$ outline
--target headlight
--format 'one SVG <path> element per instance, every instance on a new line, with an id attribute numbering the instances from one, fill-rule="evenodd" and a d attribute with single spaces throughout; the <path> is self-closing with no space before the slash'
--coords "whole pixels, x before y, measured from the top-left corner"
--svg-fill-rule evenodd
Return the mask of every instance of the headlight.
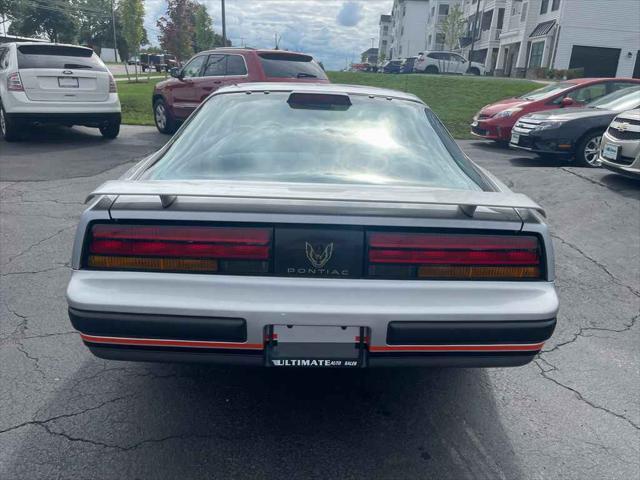
<path id="1" fill-rule="evenodd" d="M 521 111 L 522 109 L 523 108 L 516 107 L 504 110 L 495 115 L 495 118 L 502 118 L 509 117 Z"/>
<path id="2" fill-rule="evenodd" d="M 563 123 L 559 121 L 549 121 L 547 122 L 543 122 L 534 128 L 534 130 L 539 130 L 552 129 L 560 127 Z"/>

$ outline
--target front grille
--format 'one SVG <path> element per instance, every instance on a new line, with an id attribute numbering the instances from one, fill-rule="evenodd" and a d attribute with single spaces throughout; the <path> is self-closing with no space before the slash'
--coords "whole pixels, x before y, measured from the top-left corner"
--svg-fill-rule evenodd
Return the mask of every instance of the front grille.
<path id="1" fill-rule="evenodd" d="M 619 158 L 614 160 L 615 159 L 611 159 L 607 158 L 606 160 L 609 162 L 627 166 L 631 165 L 634 161 L 635 159 L 632 157 L 619 156 Z"/>
<path id="2" fill-rule="evenodd" d="M 620 130 L 612 126 L 608 128 L 608 133 L 613 137 L 617 139 L 624 140 L 640 140 L 640 131 Z"/>
<path id="3" fill-rule="evenodd" d="M 539 126 L 541 122 L 539 121 L 527 119 L 521 119 L 516 123 L 514 127 L 514 131 L 520 132 L 525 134 L 535 129 Z"/>
<path id="4" fill-rule="evenodd" d="M 478 135 L 487 135 L 487 130 L 477 127 L 472 127 L 473 134 L 474 133 Z"/>

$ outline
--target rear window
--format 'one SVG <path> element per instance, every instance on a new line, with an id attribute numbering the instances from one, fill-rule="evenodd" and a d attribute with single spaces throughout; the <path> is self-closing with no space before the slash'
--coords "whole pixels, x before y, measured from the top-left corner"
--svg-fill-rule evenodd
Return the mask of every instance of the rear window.
<path id="1" fill-rule="evenodd" d="M 416 102 L 353 94 L 339 102 L 333 99 L 331 104 L 322 103 L 326 98 L 338 96 L 310 94 L 303 105 L 293 102 L 294 96 L 287 92 L 273 92 L 269 95 L 237 93 L 221 94 L 213 97 L 204 104 L 159 160 L 144 174 L 144 178 L 155 180 L 219 180 L 347 184 L 407 185 L 468 190 L 482 190 L 483 181 L 432 112 Z"/>
<path id="2" fill-rule="evenodd" d="M 83 69 L 101 71 L 107 71 L 106 67 L 95 53 L 91 49 L 79 47 L 56 45 L 22 45 L 17 48 L 18 66 L 21 69 Z"/>
<path id="3" fill-rule="evenodd" d="M 276 53 L 260 53 L 259 57 L 266 77 L 285 78 L 316 78 L 325 80 L 327 77 L 321 67 L 315 62 L 311 56 L 305 55 L 282 54 Z"/>

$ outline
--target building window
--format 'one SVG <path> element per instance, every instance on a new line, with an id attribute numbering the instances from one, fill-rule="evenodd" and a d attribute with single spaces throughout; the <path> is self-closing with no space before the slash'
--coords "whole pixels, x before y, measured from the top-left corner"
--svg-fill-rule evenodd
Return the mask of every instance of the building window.
<path id="1" fill-rule="evenodd" d="M 384 26 L 383 29 L 383 34 L 386 35 L 388 34 L 388 26 Z"/>
<path id="2" fill-rule="evenodd" d="M 549 5 L 549 0 L 542 0 L 541 2 L 540 13 L 541 15 L 547 13 Z"/>
<path id="3" fill-rule="evenodd" d="M 545 41 L 541 42 L 537 42 L 532 44 L 531 49 L 529 63 L 529 68 L 536 68 L 542 66 L 542 60 Z"/>
<path id="4" fill-rule="evenodd" d="M 489 11 L 484 12 L 482 16 L 482 23 L 481 27 L 482 31 L 486 31 L 490 29 L 491 27 L 492 20 L 493 14 L 493 10 L 489 10 Z"/>
<path id="5" fill-rule="evenodd" d="M 551 10 L 554 11 L 558 10 L 560 5 L 560 0 L 553 0 L 552 5 L 552 6 Z"/>
<path id="6" fill-rule="evenodd" d="M 448 15 L 449 13 L 449 5 L 447 4 L 441 4 L 439 5 L 438 14 L 441 15 Z"/>
<path id="7" fill-rule="evenodd" d="M 400 34 L 401 36 L 404 35 L 404 24 L 401 28 L 401 32 Z"/>
<path id="8" fill-rule="evenodd" d="M 500 8 L 498 12 L 498 18 L 497 25 L 497 29 L 500 30 L 503 28 L 504 17 L 504 13 L 505 9 L 504 8 Z"/>

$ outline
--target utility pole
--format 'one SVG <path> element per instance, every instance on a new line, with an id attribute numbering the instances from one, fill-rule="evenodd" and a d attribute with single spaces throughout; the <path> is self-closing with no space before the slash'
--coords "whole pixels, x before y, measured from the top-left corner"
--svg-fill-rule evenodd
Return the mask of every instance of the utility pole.
<path id="1" fill-rule="evenodd" d="M 115 9 L 114 0 L 111 0 L 112 17 L 113 35 L 113 42 L 114 54 L 116 63 L 118 63 L 118 55 L 116 37 L 116 32 L 115 13 Z"/>
<path id="2" fill-rule="evenodd" d="M 222 35 L 223 47 L 227 47 L 226 26 L 225 5 L 225 0 L 221 0 L 221 6 L 222 28 Z"/>
<path id="3" fill-rule="evenodd" d="M 244 48 L 245 44 L 244 43 L 244 37 L 240 37 L 240 43 L 243 48 Z"/>
<path id="4" fill-rule="evenodd" d="M 472 40 L 468 58 L 469 66 L 468 70 L 470 68 L 473 56 L 474 51 L 474 47 L 476 36 L 478 23 L 478 19 L 480 8 L 480 0 L 477 1 L 476 13 L 474 19 L 474 23 L 472 33 Z"/>
<path id="5" fill-rule="evenodd" d="M 374 43 L 375 37 L 371 37 L 370 40 L 371 38 L 371 48 L 374 48 Z"/>

